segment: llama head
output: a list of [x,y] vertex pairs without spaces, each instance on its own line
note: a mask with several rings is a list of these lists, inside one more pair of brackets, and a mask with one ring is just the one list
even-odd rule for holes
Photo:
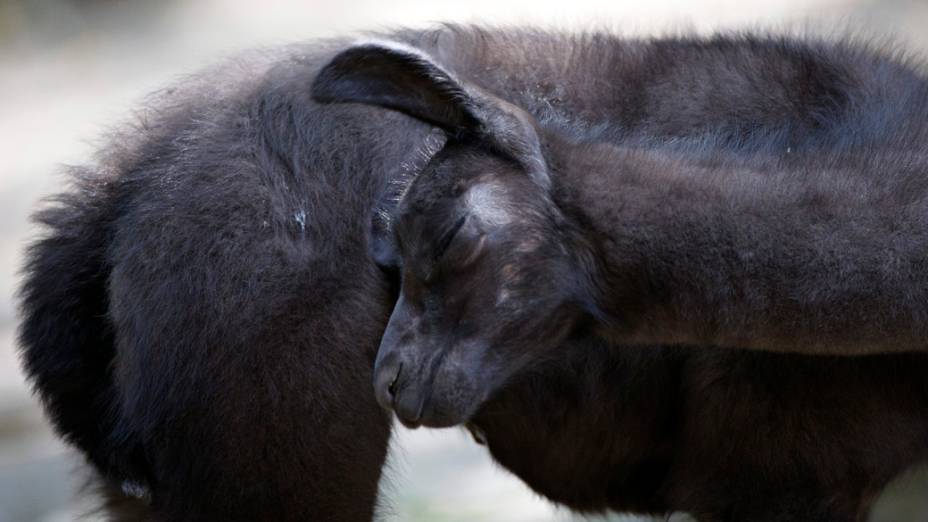
[[401,292],[381,342],[375,367],[375,390],[380,404],[393,409],[406,425],[450,426],[467,421],[496,389],[559,344],[581,314],[576,297],[577,277],[565,222],[551,197],[551,179],[537,122],[528,112],[473,85],[461,81],[421,51],[390,42],[361,43],[340,53],[319,73],[312,87],[317,101],[366,103],[397,110],[437,126],[447,134],[446,144],[414,179],[397,203],[377,255],[381,263],[393,263],[401,275]]

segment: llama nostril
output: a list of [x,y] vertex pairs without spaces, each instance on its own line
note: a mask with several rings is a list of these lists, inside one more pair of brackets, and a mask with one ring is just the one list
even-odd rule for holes
[[390,396],[392,400],[395,400],[397,391],[396,389],[402,370],[402,364],[401,362],[393,378],[388,387],[388,391]]
[[389,357],[386,361],[381,361],[375,368],[375,372],[373,385],[376,399],[380,406],[386,410],[393,410],[398,398],[404,387],[404,383],[402,371],[402,365],[393,357]]

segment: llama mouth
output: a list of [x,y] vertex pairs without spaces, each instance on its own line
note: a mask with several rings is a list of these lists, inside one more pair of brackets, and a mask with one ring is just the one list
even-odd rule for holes
[[423,425],[422,421],[425,400],[420,397],[416,397],[403,401],[402,396],[396,395],[393,410],[397,418],[404,427],[411,429],[416,429]]
[[464,426],[469,432],[474,440],[477,444],[483,446],[487,446],[488,444],[485,432],[473,422],[467,422]]
[[419,428],[423,426],[423,425],[419,420],[413,421],[408,420],[401,416],[397,414],[396,417],[399,421],[405,428],[414,430]]
[[393,394],[392,409],[398,420],[406,427],[411,429],[415,429],[421,426],[427,398],[427,394],[422,390],[413,389],[411,386],[406,386],[401,389],[396,390]]

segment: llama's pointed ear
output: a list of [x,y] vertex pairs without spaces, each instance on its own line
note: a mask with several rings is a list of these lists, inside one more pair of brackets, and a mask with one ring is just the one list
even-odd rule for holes
[[413,48],[397,43],[377,41],[355,45],[338,54],[317,75],[312,86],[312,96],[320,102],[355,102],[382,106],[403,112],[452,132],[471,130],[479,125],[472,100],[457,80],[425,54]]
[[452,136],[467,134],[482,140],[498,151],[519,162],[534,181],[547,189],[550,184],[534,120],[527,112],[474,86],[461,81],[423,52],[402,44],[378,41],[355,45],[336,55],[318,74],[312,86],[312,96],[319,102],[354,102],[376,105],[400,111],[440,127]]

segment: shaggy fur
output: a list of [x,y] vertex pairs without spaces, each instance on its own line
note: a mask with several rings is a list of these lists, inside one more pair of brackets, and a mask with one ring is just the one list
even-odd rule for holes
[[580,335],[563,341],[557,360],[544,360],[518,375],[481,407],[467,425],[487,447],[493,458],[544,497],[581,512],[613,511],[656,514],[687,511],[700,521],[750,522],[863,522],[884,486],[916,463],[928,460],[928,384],[924,378],[928,362],[924,354],[879,355],[858,358],[818,357],[709,348],[620,346]]
[[[928,278],[921,267],[928,240],[920,230],[927,214],[928,81],[903,65],[845,47],[747,38],[652,44],[684,62],[653,82],[655,91],[670,83],[689,88],[667,96],[683,106],[728,114],[731,120],[680,147],[668,143],[675,131],[637,141],[563,122],[487,92],[484,84],[425,52],[382,42],[362,43],[340,54],[317,76],[313,94],[322,101],[361,102],[399,110],[445,129],[449,142],[411,183],[396,205],[392,228],[395,265],[401,270],[401,293],[381,343],[374,371],[378,399],[408,425],[449,426],[471,421],[478,431],[487,423],[503,434],[500,441],[487,436],[492,453],[545,495],[581,509],[687,510],[706,520],[864,520],[873,497],[888,480],[928,454],[926,354],[885,354],[923,351]],[[593,340],[616,351],[598,388],[614,395],[588,405],[571,391],[539,390],[488,414],[522,377],[540,363],[572,363],[568,340],[579,337],[586,352]],[[602,362],[575,371],[580,398],[603,369]],[[631,343],[739,347],[735,350],[631,347]],[[524,433],[541,433],[534,441],[512,444]],[[757,349],[807,354],[777,356]],[[636,126],[615,116],[613,126]],[[661,120],[660,108],[644,120]],[[571,408],[556,407],[565,395]],[[560,413],[562,427],[549,417]],[[528,412],[544,412],[527,422]]]
[[[319,69],[347,44],[338,41],[297,46],[224,64],[154,96],[136,122],[114,136],[94,166],[75,170],[76,185],[36,217],[47,231],[29,250],[22,293],[23,364],[60,435],[80,449],[103,477],[116,505],[129,496],[155,520],[370,520],[389,434],[389,418],[369,393],[374,357],[396,296],[398,280],[388,265],[391,208],[442,141],[421,121],[384,108],[354,104],[322,105],[310,99],[310,87]],[[713,150],[775,158],[791,150],[797,162],[835,148],[888,151],[924,141],[924,123],[916,118],[924,82],[909,67],[858,47],[762,37],[628,41],[604,34],[569,36],[524,30],[492,31],[447,27],[432,31],[399,31],[388,36],[439,60],[450,72],[526,110],[545,127],[570,140],[673,149],[690,162]],[[748,364],[718,356],[711,371],[669,375],[665,394],[716,407],[695,424],[684,432],[670,422],[659,433],[695,437],[681,441],[707,460],[730,439],[753,431],[714,432],[728,404],[745,418],[738,426],[767,426],[766,406],[796,420],[745,443],[744,451],[785,449],[838,425],[851,438],[860,422],[877,420],[871,409],[899,413],[885,419],[883,436],[897,435],[886,445],[905,455],[912,436],[926,440],[906,404],[919,398],[905,372],[888,383],[862,359],[833,385],[830,363],[812,372],[830,403],[788,380],[804,373],[805,358],[776,369],[764,355],[743,355]],[[582,426],[601,426],[586,396],[620,399],[628,380],[609,377],[613,361],[580,358],[575,368],[522,384],[518,377],[506,386],[515,395],[487,403],[487,419],[507,419],[508,429],[541,422],[556,439],[561,423],[534,408],[545,403],[577,415],[578,428],[561,432],[571,443],[568,463],[598,443]],[[506,431],[479,416],[495,456],[549,496],[586,510],[614,507],[653,511],[675,508],[646,488],[634,502],[577,499],[541,482],[520,464],[542,452],[555,458],[563,444],[537,448],[525,443],[523,430]],[[801,460],[761,452],[743,474],[753,478],[803,461],[802,477],[829,472],[857,477],[847,452],[812,443]],[[731,496],[720,484],[734,482],[738,475],[717,467],[712,481],[680,472],[678,484],[692,491],[691,509],[709,512]],[[647,432],[668,403],[641,402],[632,394],[618,405],[634,413],[608,425],[609,431]],[[632,485],[660,483],[668,475],[665,456],[636,462],[634,471],[652,478]],[[861,106],[846,97],[849,78],[868,79],[875,107]],[[716,398],[692,383],[726,382],[759,389],[754,397],[722,391]],[[624,362],[631,375],[646,374],[663,356],[656,350]],[[862,134],[843,135],[835,122],[859,105]],[[721,312],[731,311],[711,286],[689,293]],[[917,374],[919,357],[899,356],[884,363]],[[869,384],[842,395],[855,371]],[[790,401],[768,392],[781,386],[796,390]],[[825,293],[819,303],[841,310],[842,302]],[[854,449],[871,456],[863,429]],[[885,476],[895,472],[890,457],[880,455]],[[564,392],[542,394],[545,382],[556,383]],[[706,260],[692,257],[695,281]],[[718,491],[696,494],[722,476]],[[740,453],[732,451],[724,462],[736,467]],[[635,454],[660,454],[665,444]],[[581,376],[607,376],[588,385]],[[834,324],[851,324],[837,313]],[[827,493],[832,483],[815,481]]]
[[111,487],[148,502],[154,520],[370,520],[389,435],[390,416],[377,406],[370,391],[372,361],[392,303],[389,282],[368,256],[366,238],[374,203],[428,134],[428,127],[403,116],[365,107],[320,107],[309,99],[308,84],[326,54],[324,45],[233,63],[159,94],[137,124],[114,137],[95,168],[79,173],[78,186],[37,217],[49,231],[30,248],[22,294],[23,320],[21,331],[24,364],[58,432],[85,453]]

